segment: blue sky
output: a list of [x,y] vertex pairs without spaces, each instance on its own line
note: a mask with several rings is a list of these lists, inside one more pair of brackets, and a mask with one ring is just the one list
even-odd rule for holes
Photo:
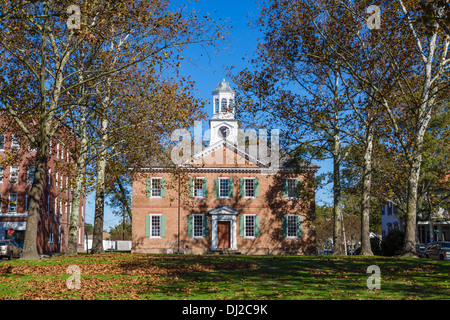
[[[247,59],[243,60],[246,56],[251,56],[255,50],[259,34],[258,31],[248,26],[248,23],[257,19],[259,15],[259,8],[255,1],[241,0],[242,1],[232,0],[225,1],[207,0],[200,0],[198,1],[193,1],[187,6],[203,13],[208,12],[213,19],[220,19],[233,26],[229,31],[224,43],[225,47],[217,55],[214,49],[210,49],[206,55],[203,48],[198,46],[189,48],[184,54],[184,62],[181,67],[181,73],[188,76],[196,83],[197,97],[207,102],[206,111],[212,117],[211,93],[225,76],[225,68],[233,66],[238,70],[245,68]],[[110,208],[105,208],[104,229],[108,231],[110,226],[114,226],[121,222],[121,219],[112,215]],[[86,222],[93,224],[94,212],[94,206],[93,195],[87,198]],[[318,192],[316,199],[319,204],[323,201],[329,201],[329,187],[327,190]],[[316,163],[322,167],[319,173],[329,170],[329,165],[326,161],[325,163]]]

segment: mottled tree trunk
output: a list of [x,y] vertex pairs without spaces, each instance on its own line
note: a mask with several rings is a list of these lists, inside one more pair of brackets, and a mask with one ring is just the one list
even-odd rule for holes
[[41,200],[43,193],[46,174],[47,157],[46,152],[47,148],[38,148],[35,161],[35,173],[33,183],[29,195],[29,207],[26,224],[25,236],[22,255],[21,259],[28,260],[35,260],[40,259],[37,248],[37,237],[39,218],[41,211]]
[[342,222],[342,217],[341,208],[342,204],[341,195],[341,185],[340,162],[340,143],[338,137],[335,137],[334,147],[333,164],[333,205],[334,227],[333,233],[334,253],[335,255],[339,255],[344,253],[343,237]]
[[372,160],[373,138],[373,133],[371,128],[368,128],[365,144],[364,160],[363,177],[362,187],[361,210],[361,255],[373,255],[372,248],[371,250],[369,222],[370,218],[370,205],[371,183]]
[[81,135],[80,146],[80,154],[77,162],[76,169],[75,185],[73,190],[72,205],[72,210],[70,218],[69,234],[68,241],[68,246],[67,250],[66,255],[77,255],[77,243],[79,224],[79,216],[83,183],[85,175],[86,165],[87,150],[86,117],[86,106],[82,104],[80,112],[81,116],[80,123],[80,131]]
[[100,152],[98,157],[97,166],[97,179],[96,184],[95,207],[94,227],[93,232],[93,236],[92,253],[96,254],[100,253],[104,253],[103,244],[103,228],[104,216],[105,194],[105,180],[107,160],[107,148],[108,136],[107,132],[108,126],[108,120],[105,114],[102,120],[102,135],[101,139]]

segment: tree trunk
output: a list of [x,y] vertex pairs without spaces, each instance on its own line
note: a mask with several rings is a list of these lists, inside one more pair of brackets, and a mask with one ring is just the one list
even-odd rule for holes
[[340,148],[339,141],[335,141],[335,153],[333,156],[333,198],[334,196],[333,204],[334,226],[333,234],[334,252],[335,255],[339,255],[343,254],[344,250],[343,245],[342,222],[341,205],[341,187],[340,164],[340,150],[337,150]]
[[29,209],[26,224],[25,236],[22,255],[21,259],[26,260],[35,260],[40,259],[37,248],[37,237],[39,218],[41,211],[41,200],[43,193],[46,174],[47,157],[46,153],[48,149],[40,147],[37,151],[35,163],[35,174],[32,186],[29,195]]
[[413,156],[408,182],[407,205],[406,219],[405,234],[405,242],[403,250],[403,256],[408,257],[416,256],[415,243],[416,245],[416,225],[417,205],[418,187],[422,153],[418,152]]
[[371,128],[368,128],[365,145],[363,177],[362,189],[361,208],[361,255],[374,255],[371,249],[369,224],[370,216],[370,210],[371,176],[372,165],[371,163],[372,159],[373,139],[373,132]]
[[104,253],[103,244],[103,229],[104,215],[105,193],[105,180],[107,160],[106,158],[107,152],[107,146],[108,134],[107,136],[108,121],[105,115],[102,121],[102,137],[101,141],[99,158],[97,164],[97,179],[96,186],[95,209],[94,228],[93,232],[93,236],[92,253],[96,254],[100,253]]
[[87,152],[87,145],[86,122],[86,106],[82,104],[80,112],[81,113],[80,126],[81,135],[80,148],[80,153],[77,164],[76,169],[75,188],[74,186],[72,201],[72,210],[70,218],[70,222],[68,242],[68,246],[67,250],[66,255],[77,255],[77,242],[79,219],[80,206],[81,200],[82,188],[85,175],[85,171]]

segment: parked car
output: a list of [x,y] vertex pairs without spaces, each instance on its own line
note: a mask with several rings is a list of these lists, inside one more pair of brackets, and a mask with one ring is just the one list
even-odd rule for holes
[[416,244],[416,251],[419,258],[425,258],[425,250],[427,246],[427,244]]
[[5,257],[9,259],[9,260],[13,258],[17,258],[21,257],[22,253],[22,248],[15,242],[11,240],[0,240],[0,258],[4,258]]
[[426,258],[432,259],[445,260],[450,261],[450,242],[446,241],[439,241],[437,242],[433,242],[428,244],[426,248],[424,253]]

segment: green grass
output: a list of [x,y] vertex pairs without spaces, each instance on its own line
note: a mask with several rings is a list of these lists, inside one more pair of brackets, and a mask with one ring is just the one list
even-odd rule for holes
[[[68,257],[63,256],[34,261],[13,260],[0,263],[0,299],[189,299],[225,300],[254,299],[310,300],[323,299],[380,299],[384,300],[399,299],[450,299],[450,291],[449,262],[437,261],[413,258],[397,258],[350,256],[245,256],[145,255],[123,254],[83,255]],[[70,275],[65,272],[66,267],[73,264],[78,265],[83,270],[81,274],[81,289],[68,290],[65,283]],[[366,269],[371,265],[377,265],[381,272],[381,290],[368,289],[366,283],[369,276]]]

